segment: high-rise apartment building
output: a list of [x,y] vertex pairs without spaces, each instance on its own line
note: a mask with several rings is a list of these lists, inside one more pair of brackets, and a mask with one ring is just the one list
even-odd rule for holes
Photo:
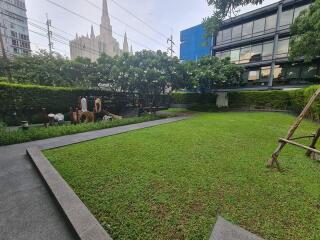
[[[4,49],[6,52],[8,57],[13,57],[14,55],[29,54],[31,50],[30,49],[29,33],[28,28],[27,12],[25,2],[25,0],[0,0],[0,28],[3,41]],[[3,55],[1,46],[0,48],[0,55]]]

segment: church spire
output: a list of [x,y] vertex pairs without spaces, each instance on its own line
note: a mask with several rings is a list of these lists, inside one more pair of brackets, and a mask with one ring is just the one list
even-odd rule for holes
[[124,36],[123,49],[124,54],[125,53],[129,53],[129,48],[127,36],[127,34],[126,32]]
[[111,29],[110,16],[109,18],[108,7],[107,0],[103,0],[102,15],[101,21],[101,25],[109,28],[110,27]]
[[94,29],[93,28],[93,24],[91,27],[91,33],[90,37],[93,38],[95,38]]
[[103,0],[103,13],[106,13],[108,16],[108,8],[107,1],[105,0]]

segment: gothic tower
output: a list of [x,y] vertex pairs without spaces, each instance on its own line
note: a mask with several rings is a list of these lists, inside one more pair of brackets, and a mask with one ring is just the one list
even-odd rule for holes
[[129,46],[127,36],[127,34],[125,33],[123,45],[123,53],[129,53]]
[[109,15],[108,10],[107,0],[103,0],[103,5],[101,21],[100,28],[100,39],[102,43],[102,47],[101,52],[105,52],[106,54],[110,56],[114,56],[115,55],[113,47],[113,43],[114,43],[112,35],[112,28]]
[[117,55],[121,55],[122,52],[129,52],[128,42],[126,33],[124,40],[124,51],[121,50],[119,46],[119,42],[113,37],[112,32],[112,28],[109,15],[108,10],[107,0],[102,0],[103,7],[102,8],[102,14],[100,28],[100,35],[95,34],[93,26],[91,26],[91,33],[84,36],[80,36],[77,34],[75,39],[70,41],[70,53],[72,61],[78,57],[90,58],[92,61],[96,61],[100,57],[101,53],[105,53],[109,56],[113,57]]

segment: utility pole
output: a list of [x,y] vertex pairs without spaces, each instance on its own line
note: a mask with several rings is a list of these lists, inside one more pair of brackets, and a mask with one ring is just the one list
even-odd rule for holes
[[270,74],[268,85],[269,88],[272,88],[274,79],[275,68],[276,64],[276,55],[278,47],[279,36],[280,28],[280,19],[283,8],[283,1],[280,1],[278,7],[277,16],[276,29],[276,33],[274,39],[273,49],[272,56],[272,60]]
[[172,36],[168,39],[167,40],[168,45],[170,42],[170,47],[168,47],[168,51],[170,52],[171,57],[173,57],[173,53],[175,53],[175,50],[174,52],[173,47],[175,44],[173,40],[173,35],[170,35]]
[[50,29],[51,25],[51,21],[52,20],[48,19],[48,14],[46,14],[47,20],[46,24],[47,26],[47,32],[48,42],[50,57],[52,54],[53,43],[51,39],[52,37],[52,31]]
[[12,82],[12,77],[10,68],[9,63],[8,56],[7,58],[6,50],[4,44],[3,38],[2,29],[5,29],[6,27],[1,25],[1,22],[0,24],[0,40],[2,55],[4,61],[6,73],[7,73],[7,77],[9,82]]

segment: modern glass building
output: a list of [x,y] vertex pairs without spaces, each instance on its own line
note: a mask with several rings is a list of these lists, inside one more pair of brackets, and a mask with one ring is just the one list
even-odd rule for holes
[[244,85],[251,86],[266,86],[293,85],[310,84],[316,81],[315,75],[320,74],[319,61],[316,60],[309,64],[298,61],[293,63],[289,61],[288,56],[290,36],[290,26],[303,10],[309,7],[312,2],[308,0],[285,0],[238,16],[227,20],[223,22],[217,35],[215,43],[212,47],[212,55],[222,58],[229,57],[233,63],[245,66],[245,72],[243,77]]
[[[29,35],[27,18],[25,0],[4,0],[0,2],[0,29],[3,41],[4,46],[3,47],[6,52],[8,57],[13,57],[14,55],[29,54],[31,50],[30,47]],[[2,56],[2,50],[1,52],[2,47],[0,45],[0,56]]]
[[204,28],[202,24],[190,28],[182,31],[181,30],[180,37],[180,42],[181,40],[180,49],[180,59],[184,61],[195,61],[204,56],[208,56],[211,55],[212,48],[213,44],[212,38],[210,39],[206,39],[205,35],[206,33]]

